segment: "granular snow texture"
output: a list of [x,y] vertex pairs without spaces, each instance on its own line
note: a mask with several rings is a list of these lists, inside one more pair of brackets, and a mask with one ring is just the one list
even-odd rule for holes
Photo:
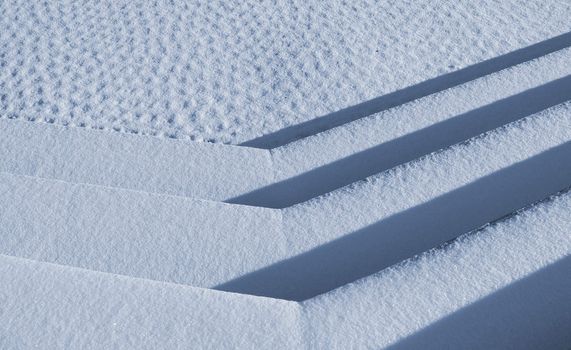
[[571,23],[571,3],[564,1],[521,0],[485,1],[374,1],[370,0],[321,2],[296,0],[286,2],[222,1],[71,1],[6,0],[0,5],[0,116],[67,125],[214,142],[237,143],[347,107],[567,32]]

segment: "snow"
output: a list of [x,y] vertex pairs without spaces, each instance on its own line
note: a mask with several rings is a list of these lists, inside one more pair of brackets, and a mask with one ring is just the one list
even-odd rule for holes
[[571,163],[567,161],[571,150],[571,121],[570,104],[564,104],[513,123],[466,142],[392,169],[328,194],[283,210],[284,232],[288,240],[288,251],[298,255],[225,284],[221,289],[296,300],[304,300],[365,276],[429,249],[559,191],[571,185]]
[[305,201],[471,137],[565,101],[571,98],[571,50],[565,49],[426,97],[270,150],[241,147],[234,147],[147,137],[143,138],[124,134],[54,126],[0,119],[0,171],[32,176],[198,198],[259,206],[282,208]]
[[334,349],[394,346],[401,348],[440,348],[446,346],[469,348],[562,348],[571,341],[568,330],[571,325],[571,300],[568,296],[571,240],[569,235],[571,195],[566,193],[505,220],[463,237],[451,244],[424,254],[417,258],[301,304],[297,303],[156,282],[4,256],[0,256],[0,278],[8,282],[0,291],[2,328],[0,342],[3,348],[22,349],[38,346],[42,347],[170,349],[186,348],[190,344],[202,348],[325,348]]
[[308,200],[354,182],[462,141],[547,108],[571,99],[571,50],[565,50],[479,79],[402,105],[306,138],[272,150],[276,183],[231,200],[229,202],[281,208]]
[[200,348],[231,348],[240,349],[263,348],[299,348],[299,337],[294,326],[300,317],[299,306],[293,302],[224,293],[192,287],[157,282],[72,268],[0,255],[0,278],[6,282],[0,290],[1,313],[0,347],[4,349],[22,349],[39,348],[62,349],[186,349],[190,346]]
[[[517,65],[426,97],[417,99],[335,128],[274,149],[272,153],[280,179],[285,179],[344,158],[443,122],[462,118],[466,113],[476,110],[474,118],[480,121],[489,116],[485,124],[458,122],[458,127],[431,131],[427,136],[437,139],[437,143],[429,144],[419,141],[418,148],[437,150],[507,123],[518,119],[567,100],[569,96],[564,84],[558,85],[552,81],[566,78],[571,72],[571,49],[566,49],[546,55],[529,62]],[[407,159],[411,160],[423,155],[409,150]],[[385,170],[397,164],[387,161],[380,170]],[[387,150],[377,156],[387,157],[391,152]],[[405,151],[404,147],[400,147],[401,153]],[[493,107],[495,102],[499,107]],[[549,83],[554,85],[551,89]]]
[[17,120],[0,120],[0,171],[23,175],[137,190],[215,200],[222,200],[247,193],[272,183],[273,179],[273,169],[269,154],[264,150],[155,138],[74,128],[65,128],[52,125],[31,123]]
[[480,231],[463,237],[450,245],[424,254],[418,258],[399,265],[304,303],[304,307],[309,318],[306,322],[306,338],[310,343],[310,348],[366,348],[393,345],[397,348],[440,349],[444,347],[474,349],[506,349],[565,348],[571,341],[571,299],[568,293],[571,283],[569,254],[571,250],[570,221],[571,195],[568,193]]
[[236,348],[240,349],[455,348],[517,349],[564,348],[571,344],[571,191],[571,3],[564,1],[384,1],[281,2],[225,1],[105,1],[65,0],[54,2],[10,0],[0,3],[0,286],[0,349],[55,348],[136,349]]
[[321,197],[281,210],[227,204],[188,198],[4,174],[0,174],[0,202],[6,209],[0,215],[0,224],[6,231],[0,245],[0,253],[113,273],[290,300],[305,300],[390,266],[508,214],[571,185],[571,163],[559,161],[571,150],[571,105],[563,104],[413,162],[407,163]]
[[204,287],[211,287],[274,262],[286,256],[285,242],[281,236],[281,213],[274,210],[231,205],[170,196],[84,185],[0,173],[0,226],[3,230],[0,245],[0,253],[4,254],[125,275]]
[[296,0],[290,2],[216,1],[152,2],[140,1],[37,1],[11,0],[0,4],[0,66],[0,103],[3,117],[133,133],[235,144],[372,99],[569,32],[571,6],[567,1],[508,0],[491,3],[483,0],[441,1],[336,1],[321,3]]

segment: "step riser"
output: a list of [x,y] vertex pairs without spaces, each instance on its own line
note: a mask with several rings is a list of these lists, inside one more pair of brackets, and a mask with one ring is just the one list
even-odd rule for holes
[[[197,201],[186,198],[154,195],[144,193],[15,176],[0,173],[0,230],[2,237],[0,244],[0,253],[113,273],[203,287],[210,287],[274,262],[276,258],[286,257],[286,246],[281,234],[281,213],[273,210],[228,205],[221,203]],[[277,239],[268,241],[269,236]]]

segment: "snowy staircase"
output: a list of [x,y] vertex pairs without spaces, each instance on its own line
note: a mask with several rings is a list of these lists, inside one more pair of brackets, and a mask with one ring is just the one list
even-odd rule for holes
[[[571,67],[571,48],[539,45],[511,63],[491,60],[484,69],[429,94],[421,94],[398,105],[283,144],[283,133],[273,141],[245,143],[262,148],[194,143],[0,119],[0,255],[2,280],[12,282],[0,294],[0,303],[8,305],[0,315],[9,335],[31,342],[24,334],[41,334],[36,344],[22,343],[22,348],[40,344],[61,345],[58,331],[74,328],[112,347],[119,337],[149,347],[213,336],[214,347],[250,347],[326,348],[333,344],[368,346],[419,346],[422,342],[455,341],[438,337],[448,332],[484,339],[495,331],[524,346],[558,344],[571,339],[550,324],[571,325],[571,299],[563,292],[570,287],[571,215],[571,155]],[[18,318],[18,312],[32,300],[38,305],[37,320]],[[497,326],[489,328],[481,326],[485,313],[497,313]],[[226,338],[223,324],[241,324],[239,331]],[[499,322],[520,315],[537,318],[529,322]],[[513,293],[545,302],[527,306],[526,299],[509,298]],[[78,334],[73,347],[88,346]],[[156,314],[150,323],[143,315]]]

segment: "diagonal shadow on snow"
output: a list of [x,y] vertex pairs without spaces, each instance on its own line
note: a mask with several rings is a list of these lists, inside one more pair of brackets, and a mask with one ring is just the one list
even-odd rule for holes
[[[571,274],[571,255],[570,255],[469,305],[435,322],[393,345],[390,349],[477,349],[507,348],[522,349],[547,349],[564,348],[571,344]],[[542,343],[537,343],[539,337]]]
[[[306,300],[371,274],[444,243],[551,195],[571,185],[571,141],[491,174],[427,202],[399,213],[306,252],[217,286],[213,289],[298,301]],[[295,236],[296,232],[285,232]]]
[[275,208],[284,208],[319,196],[412,160],[494,129],[571,99],[571,75],[559,79],[462,114],[360,152],[277,183],[272,184],[240,196],[224,201],[228,203]]
[[552,38],[473,65],[456,71],[439,76],[411,86],[373,99],[308,121],[247,141],[240,145],[245,146],[266,149],[270,149],[281,146],[302,138],[316,134],[401,104],[445,90],[493,73],[534,59],[565,48],[571,46],[571,32],[569,32]]

